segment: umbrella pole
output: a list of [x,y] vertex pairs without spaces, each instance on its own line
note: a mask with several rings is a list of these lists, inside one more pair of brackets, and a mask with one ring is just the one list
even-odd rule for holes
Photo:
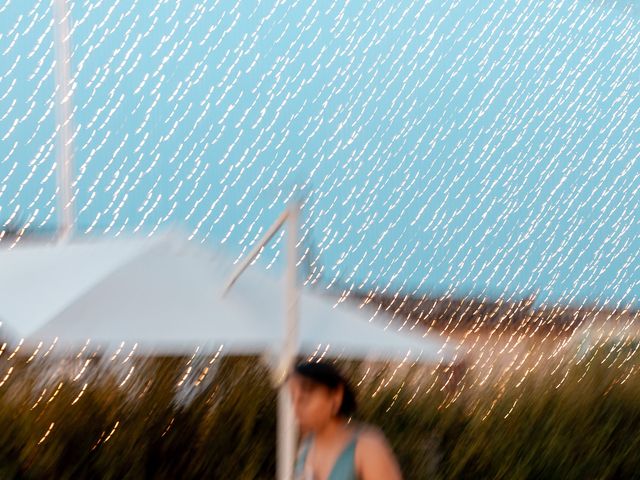
[[297,256],[298,228],[301,206],[301,200],[295,200],[290,205],[278,218],[262,239],[239,265],[230,278],[222,294],[224,296],[232,287],[238,278],[282,226],[286,224],[287,232],[286,250],[285,315],[284,343],[280,357],[275,367],[276,384],[278,387],[276,465],[277,480],[292,480],[296,447],[297,428],[292,404],[284,380],[292,368],[298,348],[299,322],[297,274]]
[[[285,300],[286,306],[285,342],[280,366],[281,379],[289,372],[293,365],[297,351],[299,322],[297,274],[297,234],[300,211],[300,203],[296,201],[290,206],[287,218],[287,230],[286,255],[287,259]],[[292,403],[285,383],[281,381],[278,393],[277,464],[277,480],[292,480],[295,457],[297,430]]]
[[54,24],[54,46],[56,58],[55,67],[56,91],[56,113],[58,128],[57,167],[59,216],[58,237],[59,241],[64,241],[73,235],[74,215],[74,202],[72,189],[73,163],[72,101],[71,74],[69,15],[66,0],[54,0],[53,4]]
[[294,415],[290,397],[284,386],[280,386],[278,393],[277,430],[277,462],[276,464],[278,480],[292,480],[295,455],[295,450],[296,428]]

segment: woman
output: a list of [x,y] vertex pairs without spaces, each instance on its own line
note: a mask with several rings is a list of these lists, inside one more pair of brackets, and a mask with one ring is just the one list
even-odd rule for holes
[[379,431],[370,427],[354,426],[350,420],[356,406],[353,392],[344,378],[332,365],[322,362],[307,362],[297,365],[289,379],[289,386],[296,416],[304,436],[295,469],[295,480],[401,480],[402,478],[397,462],[383,434]]

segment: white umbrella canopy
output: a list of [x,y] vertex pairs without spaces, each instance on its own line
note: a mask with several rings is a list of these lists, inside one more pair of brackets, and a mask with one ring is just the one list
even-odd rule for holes
[[397,359],[408,359],[431,363],[451,363],[455,360],[456,344],[447,343],[435,335],[422,336],[407,329],[399,331],[386,314],[376,314],[376,310],[368,306],[360,308],[352,301],[348,300],[336,305],[336,297],[303,290],[300,295],[300,351],[305,353],[316,352],[330,356],[363,358],[370,357]]
[[[227,273],[224,263],[209,251],[173,235],[162,235],[149,238],[134,238],[76,242],[58,245],[24,245],[8,251],[0,251],[0,265],[7,264],[0,275],[0,314],[16,337],[24,338],[28,344],[51,343],[57,338],[56,350],[80,349],[88,342],[107,350],[118,348],[123,341],[131,346],[137,343],[139,352],[175,355],[192,353],[197,346],[212,349],[224,344],[226,350],[236,353],[252,353],[277,340],[277,332],[255,315],[262,302],[269,301],[263,290],[257,289],[241,301],[234,295],[222,300],[221,295]],[[15,283],[14,272],[21,280]]]
[[[78,351],[86,347],[108,351],[127,346],[142,354],[181,355],[222,349],[227,354],[264,354],[276,356],[284,343],[284,290],[282,281],[255,265],[247,270],[225,296],[221,295],[234,266],[229,258],[179,236],[165,234],[151,237],[84,240],[61,244],[23,244],[11,249],[0,249],[0,319],[3,323],[3,335],[14,339],[24,339],[26,349],[55,344],[55,352]],[[387,321],[372,318],[374,310],[345,302],[335,305],[336,298],[301,289],[300,302],[299,353],[363,358],[367,357],[417,360],[429,363],[450,363],[455,357],[455,347],[436,338],[386,329]]]

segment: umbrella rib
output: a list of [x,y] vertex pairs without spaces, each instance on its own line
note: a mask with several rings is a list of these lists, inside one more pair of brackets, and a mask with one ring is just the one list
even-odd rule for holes
[[264,246],[268,243],[275,234],[282,226],[289,216],[289,208],[286,208],[281,214],[275,222],[271,226],[262,239],[256,244],[252,250],[242,261],[236,270],[234,271],[226,285],[222,294],[223,297],[229,292],[239,277],[246,269],[259,253]]

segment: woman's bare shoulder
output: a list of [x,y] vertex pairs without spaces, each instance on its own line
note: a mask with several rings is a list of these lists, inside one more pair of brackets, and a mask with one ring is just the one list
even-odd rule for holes
[[381,429],[375,426],[366,424],[358,427],[358,438],[359,442],[363,442],[367,444],[386,443],[386,438],[384,434]]
[[378,427],[367,426],[359,430],[358,442],[356,449],[356,466],[361,478],[374,480],[381,479],[401,479],[402,477],[394,454],[384,434]]
[[358,430],[358,437],[357,448],[360,454],[368,456],[382,454],[388,454],[392,451],[385,435],[380,428],[370,425],[363,425]]

